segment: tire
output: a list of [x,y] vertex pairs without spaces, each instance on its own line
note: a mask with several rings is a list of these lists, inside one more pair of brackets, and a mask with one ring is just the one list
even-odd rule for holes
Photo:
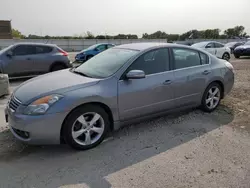
[[[106,113],[104,109],[96,105],[86,105],[81,107],[80,107],[71,112],[65,121],[63,126],[62,135],[66,143],[73,148],[79,150],[85,150],[93,148],[100,144],[104,139],[110,127],[110,122],[108,114]],[[97,120],[98,121],[92,121],[96,123],[92,124],[91,122],[95,116]],[[97,118],[98,114],[100,116],[98,120]],[[94,131],[97,131],[98,129],[99,133]],[[90,127],[93,126],[92,128]]]
[[55,64],[57,65],[53,65],[51,69],[51,72],[58,71],[66,68],[65,67],[65,66],[61,64]]
[[239,55],[235,55],[234,53],[235,58],[237,58],[237,59],[241,57]]
[[226,52],[226,53],[223,54],[222,59],[223,59],[227,61],[231,60],[230,59],[230,54]]
[[[222,89],[220,85],[218,83],[214,82],[207,87],[203,95],[201,103],[201,109],[206,112],[211,112],[215,110],[218,106],[220,103],[222,96]],[[214,95],[216,87],[218,90],[218,94]],[[211,90],[212,92],[214,94],[211,94]],[[217,100],[214,99],[217,98]]]

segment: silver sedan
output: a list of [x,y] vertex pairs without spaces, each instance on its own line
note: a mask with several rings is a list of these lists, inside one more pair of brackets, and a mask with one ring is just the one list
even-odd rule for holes
[[101,143],[109,131],[116,130],[126,124],[139,121],[146,118],[150,118],[169,111],[200,106],[205,112],[211,112],[216,109],[220,102],[232,89],[234,82],[234,71],[232,65],[228,62],[217,58],[202,50],[186,46],[163,43],[134,43],[115,47],[99,54],[78,67],[47,74],[27,81],[18,87],[13,93],[7,105],[5,112],[6,119],[14,136],[21,141],[32,144],[55,144],[66,143],[74,148],[82,150],[92,148]]

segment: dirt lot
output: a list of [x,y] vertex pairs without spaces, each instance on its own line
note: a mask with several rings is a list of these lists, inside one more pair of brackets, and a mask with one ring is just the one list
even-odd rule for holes
[[[235,68],[236,74],[234,89],[222,102],[221,106],[214,112],[209,114],[196,110],[172,114],[150,121],[127,127],[112,134],[105,142],[95,149],[83,152],[77,152],[70,149],[66,146],[27,146],[16,141],[5,126],[4,120],[1,120],[0,141],[0,187],[100,187],[104,188],[111,187],[204,187],[250,187],[250,88],[250,58],[231,61]],[[0,107],[2,118],[5,99],[0,102]],[[12,86],[20,84],[15,82]]]

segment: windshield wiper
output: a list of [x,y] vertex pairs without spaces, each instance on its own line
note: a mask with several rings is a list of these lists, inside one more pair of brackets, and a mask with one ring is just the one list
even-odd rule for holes
[[79,71],[77,71],[74,69],[73,68],[72,72],[86,77],[92,78],[92,77],[83,73]]

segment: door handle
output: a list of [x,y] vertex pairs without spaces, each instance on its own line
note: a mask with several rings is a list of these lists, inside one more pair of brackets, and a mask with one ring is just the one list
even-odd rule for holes
[[204,70],[202,74],[204,75],[207,75],[211,73],[210,71],[206,70],[205,71]]
[[31,58],[27,58],[27,60],[31,60]]
[[172,81],[170,80],[165,80],[163,83],[163,85],[168,85],[172,83]]

